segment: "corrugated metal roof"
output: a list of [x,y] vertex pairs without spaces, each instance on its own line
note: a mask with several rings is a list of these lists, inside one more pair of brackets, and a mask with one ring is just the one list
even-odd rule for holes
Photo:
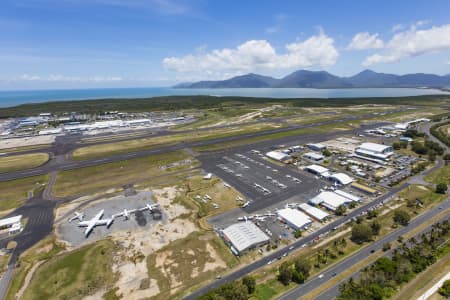
[[245,222],[241,223],[237,223],[230,226],[223,230],[223,234],[227,237],[237,251],[241,252],[255,245],[268,241],[269,237],[263,232],[254,224],[250,222]]

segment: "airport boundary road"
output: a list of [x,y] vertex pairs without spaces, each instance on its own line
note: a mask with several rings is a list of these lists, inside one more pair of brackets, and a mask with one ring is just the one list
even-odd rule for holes
[[[385,243],[391,243],[397,240],[399,236],[401,236],[413,230],[421,225],[421,224],[443,212],[439,207],[445,206],[446,215],[437,222],[440,222],[450,218],[450,213],[449,209],[450,205],[450,198],[447,198],[442,204],[416,217],[406,226],[400,228],[391,233],[379,240],[363,248],[356,253],[345,259],[337,263],[325,271],[321,273],[321,279],[318,275],[314,277],[280,297],[279,300],[293,300],[299,299],[323,284],[328,280],[334,277],[334,274],[339,274],[350,268],[354,265],[370,256],[373,252],[381,249]],[[326,300],[333,299],[339,294],[339,287],[341,283],[360,272],[359,270],[349,276],[348,276],[316,298],[316,300]],[[432,225],[431,225],[414,236],[418,236],[422,233],[427,231]],[[391,251],[387,251],[383,256],[389,255]]]

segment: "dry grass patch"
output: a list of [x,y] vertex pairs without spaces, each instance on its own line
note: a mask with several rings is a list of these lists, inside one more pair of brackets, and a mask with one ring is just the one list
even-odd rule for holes
[[10,156],[0,157],[0,173],[14,172],[15,171],[34,168],[39,166],[47,162],[50,156],[46,153],[33,153],[31,154],[27,154]]

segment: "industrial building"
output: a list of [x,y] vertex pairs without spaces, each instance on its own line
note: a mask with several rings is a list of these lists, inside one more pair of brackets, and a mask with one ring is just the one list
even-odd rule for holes
[[22,215],[17,215],[19,216],[16,216],[4,219],[0,219],[0,229],[4,229],[9,228],[8,232],[10,233],[8,234],[13,234],[22,231],[22,226],[21,222],[22,218]]
[[278,210],[277,213],[279,218],[289,226],[295,230],[297,230],[302,229],[311,225],[312,224],[312,220],[305,214],[296,209],[288,208],[283,208],[285,209]]
[[353,178],[344,173],[336,173],[331,175],[327,178],[331,181],[341,185],[347,185],[353,182]]
[[304,154],[303,153],[303,157],[310,160],[315,161],[319,161],[324,159],[324,156],[321,154],[316,153],[312,152],[308,152]]
[[313,198],[309,200],[309,203],[315,206],[319,205],[323,207],[332,211],[335,211],[338,207],[342,205],[346,205],[347,203],[352,202],[351,200],[340,195],[334,192],[326,191],[324,191],[319,194]]
[[235,255],[239,255],[248,250],[264,244],[269,241],[269,237],[254,224],[251,222],[245,222],[241,223],[237,223],[229,226],[222,231],[223,238],[228,245],[230,245],[231,250]]
[[361,200],[360,198],[356,196],[346,192],[342,190],[337,190],[333,192],[335,192],[335,193],[348,199],[355,202],[359,202]]
[[318,208],[310,205],[306,203],[303,203],[299,205],[298,208],[306,213],[306,214],[315,219],[318,221],[322,222],[328,219],[330,216],[329,214]]
[[317,144],[312,143],[305,145],[310,149],[314,151],[322,151],[326,149],[326,146],[322,144],[316,143]]
[[363,157],[367,157],[379,160],[388,160],[388,159],[393,153],[393,148],[390,146],[380,144],[372,143],[364,143],[355,149],[355,153],[360,156]]
[[319,165],[309,165],[304,168],[304,170],[316,175],[323,176],[328,176],[329,174],[329,170],[326,168]]
[[287,163],[291,161],[291,156],[285,153],[278,151],[271,151],[266,153],[266,156],[274,160],[282,162]]

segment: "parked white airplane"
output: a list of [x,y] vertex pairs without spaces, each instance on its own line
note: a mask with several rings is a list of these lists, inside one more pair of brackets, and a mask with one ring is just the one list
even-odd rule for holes
[[248,201],[241,206],[243,208],[247,207],[250,203],[250,201]]
[[79,219],[77,220],[82,221],[84,217],[84,213],[81,213],[76,211],[74,214],[76,215],[72,217],[69,220],[69,222],[72,222],[74,220]]
[[227,188],[231,188],[231,186],[229,184],[225,183],[224,182],[224,187]]
[[142,211],[149,210],[150,212],[154,210],[155,208],[159,207],[159,204],[155,203],[157,204],[146,204],[146,206],[145,207],[140,209],[140,211]]
[[104,211],[103,208],[100,212],[91,219],[86,221],[82,221],[78,223],[78,226],[83,227],[87,227],[84,233],[86,238],[87,238],[95,226],[105,225],[108,227],[111,225],[114,219],[113,218],[103,219],[102,220],[103,213],[104,215]]

